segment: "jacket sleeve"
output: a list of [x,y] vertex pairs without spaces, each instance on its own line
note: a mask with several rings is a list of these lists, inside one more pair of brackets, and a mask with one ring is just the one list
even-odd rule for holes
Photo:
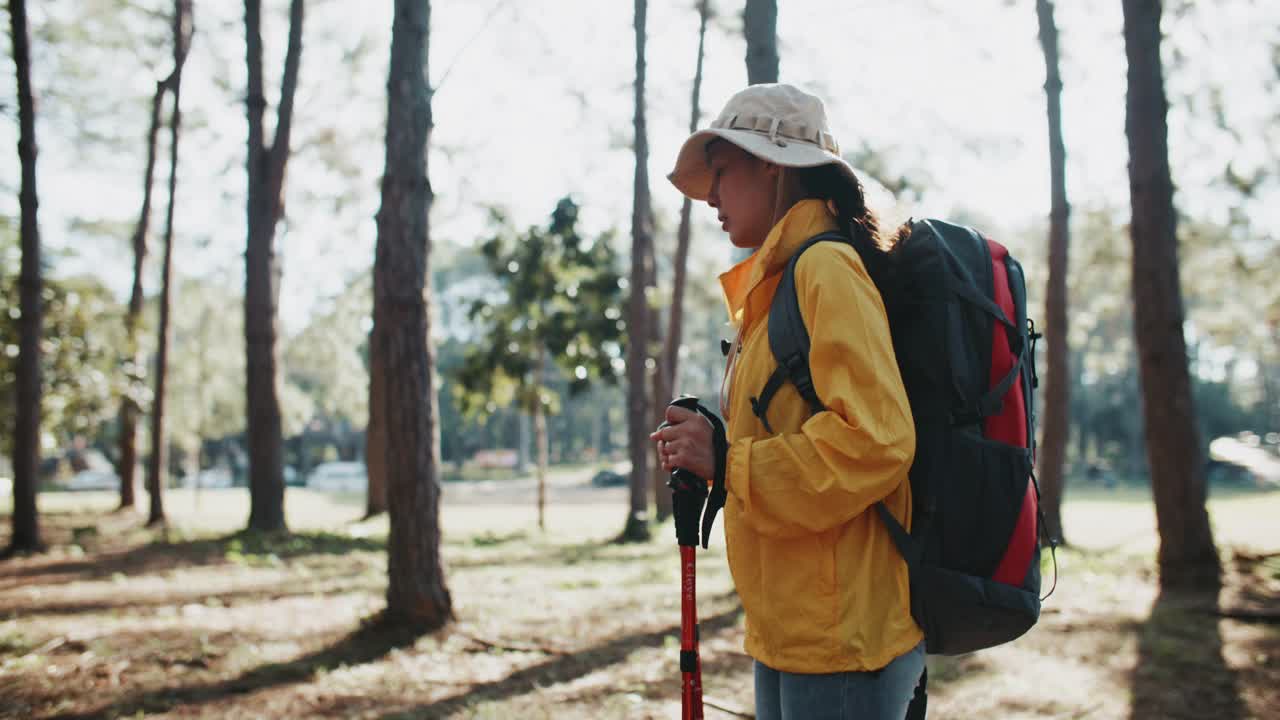
[[905,480],[915,452],[915,434],[911,411],[896,362],[883,301],[853,248],[825,242],[805,253],[797,264],[796,283],[801,311],[811,338],[810,367],[815,389],[827,410],[810,417],[797,432],[735,440],[728,453],[729,492],[743,503],[742,519],[762,535],[784,537],[823,531],[842,525],[894,491]]

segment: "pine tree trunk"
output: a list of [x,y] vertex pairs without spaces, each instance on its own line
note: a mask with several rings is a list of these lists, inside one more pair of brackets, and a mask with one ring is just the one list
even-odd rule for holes
[[[1075,455],[1077,464],[1083,464],[1089,462],[1089,437],[1087,429],[1090,423],[1087,417],[1080,417],[1080,413],[1073,411],[1069,402],[1068,407],[1069,425],[1067,445],[1075,444]],[[1070,384],[1069,396],[1074,397],[1077,389],[1081,387],[1083,375],[1083,364],[1081,360],[1084,354],[1084,349],[1073,350],[1068,346],[1068,366],[1070,374],[1069,386]]]
[[649,461],[651,445],[648,439],[651,417],[647,367],[650,333],[651,314],[645,291],[650,273],[648,265],[651,261],[652,225],[647,169],[648,150],[645,117],[645,44],[647,0],[636,0],[634,21],[636,54],[635,59],[634,151],[636,156],[631,234],[632,238],[627,356],[629,453],[632,465],[629,481],[629,509],[627,519],[619,539],[623,541],[639,541],[649,538],[648,517]]
[[606,405],[600,408],[600,411],[597,437],[598,439],[597,456],[601,458],[608,458],[614,450],[611,435],[611,409]]
[[[654,359],[655,367],[650,376],[652,388],[651,420],[650,427],[655,427],[665,420],[666,407],[672,398],[671,394],[672,390],[668,377],[667,359],[661,318],[658,308],[651,308],[649,323],[653,331],[652,345],[659,349]],[[668,486],[669,474],[663,471],[659,463],[655,462],[650,472],[650,482],[655,508],[655,522],[662,522],[672,515],[672,500]],[[653,269],[656,265],[656,259],[650,261],[649,267]],[[650,287],[656,288],[656,277]]]
[[[682,203],[677,236],[677,245],[674,262],[674,276],[672,297],[666,341],[666,360],[665,364],[667,393],[673,395],[680,390],[677,386],[679,374],[679,351],[682,341],[684,314],[683,310],[689,251],[691,240],[691,219],[692,201],[686,197]],[[699,38],[691,100],[690,134],[697,131],[701,116],[700,97],[705,49],[705,37],[709,14],[708,0],[702,0],[699,4]]]
[[[365,460],[367,479],[366,517],[372,517],[387,511],[386,472],[386,383],[385,374],[381,372],[370,372],[369,385],[369,413],[365,436]],[[370,331],[370,369],[383,367],[382,344]]]
[[[1262,370],[1263,400],[1264,413],[1263,417],[1264,427],[1273,428],[1280,427],[1280,363],[1271,363],[1264,359],[1260,364]],[[1280,350],[1280,324],[1273,324],[1272,341],[1272,347]]]
[[269,147],[265,142],[263,120],[266,104],[263,76],[260,0],[246,0],[246,23],[248,79],[248,180],[245,316],[250,504],[249,528],[266,531],[285,530],[282,431],[277,385],[278,374],[275,350],[277,309],[276,264],[274,249],[275,228],[281,213],[283,180],[289,153],[292,115],[300,59],[304,6],[303,0],[291,0],[289,31],[274,140]]
[[517,472],[522,474],[526,472],[529,466],[530,458],[530,419],[526,413],[520,410],[518,404],[516,408],[517,440]]
[[537,485],[537,519],[539,530],[546,531],[545,517],[546,488],[549,459],[549,445],[546,413],[540,395],[540,391],[544,381],[543,372],[545,360],[544,349],[540,344],[535,365],[535,387],[539,389],[539,397],[535,400],[533,420],[537,459],[536,463]]
[[[116,467],[120,480],[118,511],[136,508],[136,502],[137,428],[140,410],[134,397],[126,397],[122,399],[118,420],[121,434],[119,441],[120,458]],[[141,378],[131,378],[128,383],[131,388]],[[142,362],[137,356],[133,355],[136,364]],[[133,374],[133,369],[126,369],[126,374]]]
[[208,410],[211,404],[208,398],[208,389],[212,381],[208,360],[212,351],[209,327],[213,309],[207,306],[201,311],[199,335],[199,345],[200,349],[198,364],[199,391],[197,393],[197,400],[199,404],[197,430],[197,437],[190,454],[193,459],[193,464],[188,473],[194,480],[193,504],[197,513],[199,513],[201,484],[199,474],[204,464],[204,448],[206,439],[209,435],[207,426]]
[[744,33],[746,40],[746,63],[748,75],[748,84],[777,83],[779,78],[779,58],[777,46],[777,0],[746,0],[744,15]]
[[120,479],[120,509],[136,506],[137,426],[141,410],[138,399],[145,381],[143,370],[146,361],[140,355],[138,335],[144,300],[142,278],[150,219],[154,173],[163,99],[173,74],[168,78],[157,82],[147,137],[147,150],[144,174],[144,194],[139,219],[133,233],[132,244],[134,250],[133,279],[130,299],[125,320],[127,357],[126,374],[127,390],[121,404],[120,417],[120,461],[117,469]]
[[[749,85],[768,83],[777,83],[779,79],[779,58],[777,46],[777,0],[746,0],[743,16],[746,45],[746,54],[745,59]],[[750,257],[753,251],[751,248],[734,248],[731,253],[734,261],[738,262]]]
[[1053,13],[1053,4],[1048,0],[1037,0],[1036,6],[1039,24],[1039,35],[1046,62],[1046,90],[1051,176],[1051,206],[1048,261],[1049,271],[1046,292],[1046,322],[1044,333],[1047,346],[1047,366],[1043,432],[1037,460],[1047,532],[1052,538],[1064,539],[1061,508],[1065,484],[1065,457],[1069,439],[1070,377],[1068,339],[1068,297],[1066,279],[1068,269],[1069,213],[1065,182],[1065,150],[1062,132],[1061,109],[1062,82],[1059,70],[1058,34]]
[[[649,409],[652,414],[649,427],[655,427],[665,419],[665,408],[670,399],[670,388],[666,381],[667,371],[665,365],[664,339],[665,330],[659,307],[651,301],[648,305],[649,314],[647,327],[649,335],[646,353],[646,368],[651,386]],[[653,227],[653,214],[648,183],[647,171],[644,176],[644,210],[648,219],[648,236],[644,266],[646,270],[646,298],[658,297],[657,286],[656,240]],[[656,518],[663,519],[670,516],[671,499],[667,483],[669,476],[661,470],[660,465],[655,462],[650,473],[650,484],[656,503]],[[646,131],[645,148],[645,159],[648,157]],[[646,446],[653,447],[646,437]],[[663,515],[664,505],[667,511]]]
[[21,165],[20,208],[20,240],[22,251],[20,274],[19,352],[16,383],[17,407],[13,443],[13,488],[12,539],[6,553],[42,550],[36,499],[40,461],[41,386],[40,350],[39,346],[42,329],[42,287],[40,249],[37,215],[35,112],[30,72],[30,54],[25,1],[11,0],[9,4],[12,48],[17,78],[19,126],[18,153]]
[[[678,382],[679,372],[679,350],[682,343],[684,298],[687,275],[688,256],[691,237],[691,200],[686,197],[682,203],[677,236],[677,245],[674,262],[674,278],[665,343],[664,356],[659,364],[660,382],[657,397],[659,403],[672,401],[679,392]],[[699,38],[691,102],[690,134],[697,130],[700,119],[700,101],[706,30],[709,14],[708,0],[702,0],[699,4]],[[661,485],[655,485],[656,516],[659,523],[672,515],[672,498],[664,479]],[[658,408],[659,416],[665,412],[665,408]]]
[[1219,583],[1221,568],[1207,515],[1203,452],[1196,421],[1188,366],[1177,252],[1176,221],[1167,145],[1167,102],[1164,91],[1160,49],[1160,0],[1123,0],[1124,32],[1128,69],[1126,132],[1129,144],[1133,255],[1132,274],[1135,334],[1137,340],[1147,449],[1160,541],[1158,557],[1162,587],[1211,586]]
[[175,0],[173,27],[174,51],[174,69],[171,77],[170,88],[173,99],[173,108],[170,121],[170,169],[162,270],[157,355],[154,379],[154,397],[151,418],[151,453],[148,464],[147,485],[150,500],[149,505],[148,525],[165,523],[163,499],[167,466],[168,443],[164,431],[168,349],[170,336],[171,286],[173,243],[179,144],[181,122],[180,99],[182,69],[190,42],[192,22],[191,0]]
[[385,407],[387,491],[389,513],[387,619],[429,630],[439,628],[452,619],[451,597],[446,586],[440,552],[439,504],[441,492],[438,475],[440,446],[432,348],[429,344],[429,210],[433,196],[428,179],[426,158],[432,119],[426,75],[430,4],[419,0],[395,0],[388,88],[385,171],[382,183],[382,204],[377,216],[378,229],[375,264],[374,336],[382,345],[382,366],[371,370],[384,373],[387,389]]

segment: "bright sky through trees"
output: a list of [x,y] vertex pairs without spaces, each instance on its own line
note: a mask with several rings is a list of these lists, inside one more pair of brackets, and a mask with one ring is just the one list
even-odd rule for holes
[[[779,3],[781,78],[822,93],[845,151],[866,143],[895,171],[913,177],[927,192],[896,215],[969,213],[998,235],[1046,216],[1049,203],[1043,77],[1033,3],[978,0],[954,3],[937,0],[791,0]],[[630,99],[633,68],[630,3],[590,0],[499,0],[433,4],[432,62],[435,124],[429,168],[437,199],[431,223],[444,245],[470,245],[484,235],[485,205],[503,206],[517,227],[537,222],[559,196],[576,193],[588,233],[626,224],[631,200]],[[281,246],[286,268],[280,310],[286,330],[299,329],[319,301],[336,294],[351,275],[371,267],[380,164],[391,3],[329,1],[309,7]],[[1266,117],[1276,111],[1262,84],[1274,77],[1270,50],[1280,23],[1280,3],[1202,0],[1195,22],[1165,18],[1171,46],[1186,55],[1170,67],[1171,149],[1180,210],[1225,220],[1223,192],[1209,187],[1231,158],[1242,174],[1274,162],[1267,143],[1277,139]],[[196,35],[184,80],[184,115],[192,129],[183,146],[178,222],[179,274],[219,273],[240,288],[245,237],[243,145],[243,19],[236,3],[209,3],[198,8]],[[86,152],[72,141],[75,122],[58,101],[88,88],[62,88],[40,108],[42,231],[49,246],[77,251],[60,272],[92,270],[123,295],[130,277],[125,241],[75,230],[73,218],[132,224],[139,203],[146,102],[112,102],[111,131],[137,145],[112,152]],[[1062,38],[1068,193],[1073,205],[1127,210],[1127,154],[1124,132],[1124,63],[1119,2],[1074,0],[1057,4]],[[674,233],[680,197],[663,179],[686,131],[697,27],[697,12],[688,0],[656,0],[649,8],[649,134],[660,249]],[[720,14],[708,34],[703,108],[711,116],[745,80],[738,2],[717,1]],[[123,100],[149,97],[165,61],[150,69],[124,51],[119,63],[100,66],[94,91]],[[728,256],[705,208],[695,211],[694,278],[720,270]],[[275,98],[282,63],[286,2],[267,2],[264,11],[268,95]],[[1191,127],[1183,98],[1219,86],[1236,139],[1203,120]],[[31,9],[32,26],[79,12],[78,3],[42,3]],[[61,80],[38,62],[52,51],[36,48],[33,71],[40,96]],[[1258,202],[1254,226],[1280,223],[1280,202]],[[0,164],[0,185],[16,188],[17,162]],[[16,127],[0,123],[0,146],[14,147]],[[5,192],[0,211],[16,215],[16,193]]]

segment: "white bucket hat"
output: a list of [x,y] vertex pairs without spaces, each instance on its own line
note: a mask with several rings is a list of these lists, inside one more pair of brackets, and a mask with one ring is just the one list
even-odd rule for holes
[[674,169],[667,177],[683,194],[695,200],[705,201],[711,189],[712,177],[705,153],[706,144],[715,139],[721,138],[766,161],[785,167],[811,167],[834,163],[852,180],[857,180],[854,169],[840,157],[839,146],[828,125],[824,105],[820,98],[787,84],[756,84],[741,90],[731,98],[710,128],[695,132],[681,146]]

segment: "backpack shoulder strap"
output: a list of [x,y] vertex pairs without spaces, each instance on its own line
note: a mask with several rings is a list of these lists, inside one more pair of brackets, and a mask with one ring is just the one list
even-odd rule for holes
[[849,239],[837,233],[827,232],[810,238],[793,254],[786,266],[770,307],[768,323],[769,345],[778,365],[758,397],[751,398],[752,411],[762,422],[767,432],[774,432],[767,419],[767,408],[773,397],[785,382],[791,382],[809,406],[813,415],[826,409],[814,390],[809,364],[810,340],[799,305],[795,279],[796,265],[804,252],[817,243],[827,241],[850,243]]

